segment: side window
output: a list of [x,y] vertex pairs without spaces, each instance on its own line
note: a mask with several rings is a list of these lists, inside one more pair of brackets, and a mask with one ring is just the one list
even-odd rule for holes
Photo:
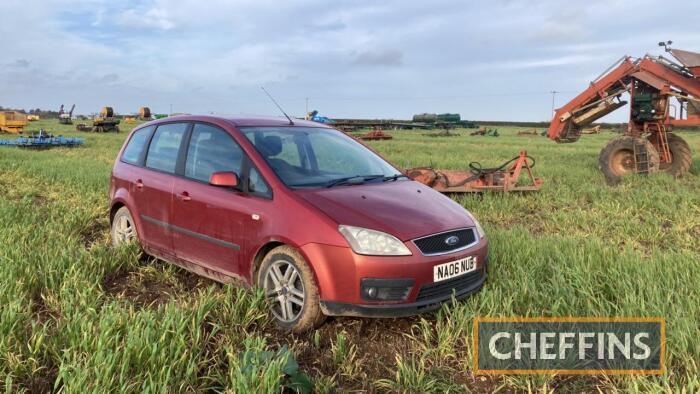
[[251,166],[249,171],[249,175],[248,190],[251,194],[266,197],[271,197],[271,195],[269,187],[260,174],[256,168]]
[[122,161],[132,164],[140,164],[139,162],[154,128],[153,125],[139,130],[133,133],[122,155]]
[[146,161],[146,167],[159,170],[173,173],[175,172],[180,145],[188,126],[188,123],[174,123],[161,125],[157,127],[149,148]]
[[242,161],[244,154],[242,150],[229,134],[217,127],[199,123],[194,126],[188,149],[185,167],[185,176],[191,178],[205,182],[208,182],[212,173],[224,171],[232,171],[241,177],[241,171]]

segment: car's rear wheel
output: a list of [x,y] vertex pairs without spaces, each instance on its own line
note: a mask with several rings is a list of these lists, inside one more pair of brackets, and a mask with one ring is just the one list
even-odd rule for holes
[[134,242],[138,242],[138,235],[134,220],[127,207],[121,207],[115,214],[111,226],[111,232],[112,242],[114,246],[117,246],[124,243]]
[[257,275],[257,283],[264,291],[269,301],[271,313],[280,328],[286,331],[291,331],[299,333],[307,331],[321,324],[326,319],[320,308],[320,299],[318,289],[311,269],[301,254],[293,248],[288,246],[279,246],[268,253],[263,260]]

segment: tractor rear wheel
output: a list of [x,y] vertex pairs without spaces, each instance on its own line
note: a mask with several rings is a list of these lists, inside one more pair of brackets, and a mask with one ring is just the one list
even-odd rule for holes
[[[664,172],[677,178],[682,176],[689,171],[692,160],[691,152],[689,146],[685,140],[678,136],[672,133],[666,133],[667,141],[671,156],[671,162],[667,163],[661,163],[659,169]],[[647,138],[651,143],[656,143],[656,135],[651,135]]]
[[637,145],[637,154],[647,156],[647,165],[648,170],[644,173],[652,173],[658,171],[659,167],[659,156],[658,152],[652,144],[647,140],[630,136],[622,136],[609,141],[607,145],[602,149],[599,158],[599,167],[604,174],[608,184],[615,185],[619,183],[624,176],[632,174],[636,172],[635,155],[635,145]]

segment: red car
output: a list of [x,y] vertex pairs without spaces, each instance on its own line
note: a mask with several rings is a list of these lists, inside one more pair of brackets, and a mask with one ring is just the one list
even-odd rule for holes
[[146,253],[215,280],[262,287],[270,299],[271,311],[282,328],[299,332],[314,328],[330,315],[385,317],[407,316],[436,308],[453,297],[462,298],[480,289],[485,280],[489,246],[483,230],[471,214],[454,201],[417,182],[411,181],[374,151],[336,129],[313,122],[275,118],[227,118],[211,116],[178,116],[146,123],[133,131],[120,151],[113,168],[110,190],[110,218],[113,243],[137,240]]

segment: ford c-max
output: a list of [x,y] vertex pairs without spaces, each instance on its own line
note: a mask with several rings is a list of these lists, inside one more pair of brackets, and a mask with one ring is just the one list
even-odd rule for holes
[[215,280],[261,287],[270,301],[271,312],[281,328],[301,332],[319,325],[326,316],[341,315],[376,317],[404,316],[432,310],[455,297],[462,298],[480,289],[485,280],[488,257],[488,241],[478,221],[460,205],[428,187],[411,180],[371,149],[340,131],[318,123],[277,118],[229,118],[210,116],[177,116],[146,123],[130,133],[115,162],[110,183],[110,212],[111,234],[114,244],[135,240],[146,253]]

